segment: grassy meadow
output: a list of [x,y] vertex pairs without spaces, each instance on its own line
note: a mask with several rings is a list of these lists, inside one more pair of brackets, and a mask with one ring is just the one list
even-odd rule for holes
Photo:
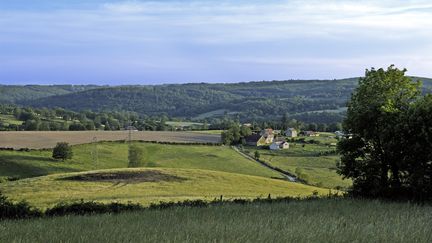
[[[81,199],[105,202],[117,201],[122,202],[134,201],[145,205],[161,201],[180,201],[188,199],[200,199],[211,200],[222,195],[228,198],[247,198],[264,197],[270,194],[274,196],[307,196],[317,193],[322,195],[327,194],[328,190],[296,183],[291,183],[283,180],[280,174],[242,156],[229,147],[225,146],[185,145],[174,145],[138,142],[132,143],[142,148],[144,152],[144,157],[141,164],[142,168],[128,169],[128,144],[123,142],[101,142],[97,143],[77,145],[73,146],[74,159],[63,161],[51,159],[52,150],[10,151],[4,150],[0,152],[0,175],[4,182],[0,184],[0,190],[14,201],[27,200],[31,205],[41,208],[50,207],[60,202],[76,201]],[[136,170],[141,171],[158,171],[184,179],[180,181],[159,180],[147,182],[133,179],[127,180],[116,180],[106,181],[102,180],[82,181],[61,179],[66,177],[91,173],[125,173]],[[93,151],[97,151],[98,157],[97,161],[93,159]],[[20,178],[20,180],[6,181],[6,178]]]
[[[333,144],[338,141],[329,133],[321,133],[319,137],[302,137],[307,142],[312,140],[320,142],[314,144],[306,143],[307,144],[300,143],[298,137],[294,142],[290,142],[290,148],[286,150],[273,150],[260,149],[261,160],[263,160],[271,165],[292,173],[307,181],[309,184],[326,188],[348,188],[351,184],[351,180],[344,180],[336,172],[336,164],[339,160],[339,156],[335,154],[323,155],[323,153],[336,150],[336,148]],[[244,151],[252,156],[256,149],[256,148],[248,146],[244,146]]]
[[109,214],[89,216],[71,216],[22,220],[0,221],[0,242],[432,242],[432,207],[401,203],[387,203],[376,201],[366,201],[346,199],[326,199],[324,200],[300,201],[285,203],[234,205],[211,206],[206,208],[189,208],[181,207],[162,210],[150,210],[117,214],[113,215]]
[[[196,199],[213,200],[221,195],[225,198],[247,198],[266,197],[270,194],[275,197],[282,197],[287,196],[300,197],[309,196],[315,193],[322,195],[328,194],[328,190],[297,183],[293,183],[278,179],[273,179],[262,177],[215,171],[192,169],[153,169],[121,169],[96,171],[76,173],[59,174],[13,181],[0,184],[0,191],[14,201],[26,200],[33,206],[40,208],[51,207],[58,203],[83,200],[88,201],[96,201],[106,203],[114,201],[125,203],[129,201],[146,205],[163,201],[183,201],[189,199]],[[108,173],[112,175],[123,173],[132,173],[135,172],[163,173],[164,177],[158,177],[150,181],[142,181],[138,178],[130,178],[122,180],[104,180],[100,173]],[[89,175],[96,177],[92,180],[78,179],[73,177]],[[170,177],[179,178],[179,180],[171,180]],[[147,178],[152,176],[147,174]]]
[[[101,142],[94,144],[85,144],[72,146],[74,155],[71,160],[61,161],[55,160],[51,158],[52,150],[13,151],[0,151],[0,177],[9,177],[24,178],[47,175],[57,173],[63,173],[85,171],[103,169],[124,168],[128,168],[128,144],[121,142]],[[149,143],[133,142],[144,150],[144,158],[142,162],[143,167],[175,168],[192,169],[199,169],[228,172],[266,177],[276,177],[281,178],[280,174],[266,168],[243,157],[228,147],[224,146],[186,145],[173,145]],[[98,157],[97,161],[94,162],[92,152],[97,151]]]

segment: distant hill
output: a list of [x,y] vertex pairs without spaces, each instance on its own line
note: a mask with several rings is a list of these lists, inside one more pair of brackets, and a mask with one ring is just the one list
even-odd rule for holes
[[45,86],[41,85],[26,85],[22,86],[18,85],[0,85],[0,103],[16,103],[23,100],[32,100],[51,96],[56,95],[62,95],[86,90],[93,89],[101,86],[89,85],[49,85]]
[[[196,120],[209,119],[226,115],[237,116],[242,120],[270,120],[288,113],[290,117],[309,122],[319,122],[328,123],[342,120],[346,104],[358,82],[358,77],[349,79],[329,80],[296,80],[251,82],[227,84],[212,84],[202,83],[144,86],[120,86],[108,87],[86,86],[15,86],[16,92],[9,88],[11,101],[21,105],[52,108],[59,107],[72,110],[113,111],[125,110],[151,116],[167,115],[172,117],[195,118]],[[423,82],[425,92],[432,92],[432,79],[420,78]],[[0,91],[9,86],[0,86]],[[19,87],[23,87],[20,91]]]

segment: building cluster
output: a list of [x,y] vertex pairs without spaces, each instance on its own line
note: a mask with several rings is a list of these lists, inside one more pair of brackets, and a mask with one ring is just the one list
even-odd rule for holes
[[268,146],[270,150],[289,149],[290,145],[286,138],[293,138],[297,137],[301,135],[310,137],[319,136],[319,133],[311,131],[304,131],[300,133],[294,128],[289,128],[284,131],[279,130],[275,130],[268,128],[259,132],[255,132],[255,133],[249,136],[245,137],[245,141],[247,145],[260,147],[261,146]]

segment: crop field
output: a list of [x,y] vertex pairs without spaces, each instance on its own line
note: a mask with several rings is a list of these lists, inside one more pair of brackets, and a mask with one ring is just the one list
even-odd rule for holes
[[[199,199],[212,200],[222,195],[226,198],[246,198],[267,197],[269,193],[274,196],[310,196],[315,192],[321,195],[328,195],[328,190],[282,180],[262,177],[215,171],[191,169],[172,169],[148,168],[146,169],[120,169],[61,174],[18,180],[0,184],[0,190],[7,196],[15,201],[26,200],[32,205],[39,208],[51,207],[60,202],[66,202],[77,201],[81,199],[99,201],[104,203],[115,201],[126,203],[130,201],[145,205],[162,201],[182,201],[188,199]],[[142,175],[139,173],[147,173]]]
[[[0,132],[0,148],[13,148],[17,149],[22,148],[38,149],[45,148],[51,148],[55,146],[57,142],[67,142],[72,145],[90,143],[96,138],[99,141],[108,141],[127,140],[129,131],[33,131],[19,132]],[[187,132],[175,132],[153,131],[132,131],[132,140],[134,140],[168,142],[187,143],[220,143],[220,136],[216,135]]]
[[[85,171],[103,169],[124,168],[128,168],[128,144],[121,142],[101,142],[97,143],[77,145],[73,146],[74,157],[70,160],[62,161],[55,160],[51,158],[52,150],[12,151],[0,151],[0,177],[26,178],[57,173],[63,173]],[[146,167],[179,168],[188,169],[199,169],[219,171],[266,177],[274,177],[281,178],[280,174],[264,167],[243,157],[228,147],[224,146],[184,145],[174,145],[133,142],[144,150],[144,157],[141,166]],[[97,151],[97,159],[91,154]]]
[[344,199],[326,199],[324,200],[303,201],[284,203],[212,206],[205,208],[193,208],[181,207],[163,210],[152,210],[114,214],[86,216],[71,216],[39,219],[0,221],[0,242],[396,242],[432,242],[432,207],[412,204]]

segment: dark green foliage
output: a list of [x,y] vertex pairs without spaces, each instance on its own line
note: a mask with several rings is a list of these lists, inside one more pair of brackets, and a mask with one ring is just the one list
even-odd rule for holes
[[124,204],[113,202],[114,203],[105,204],[89,201],[91,202],[86,202],[82,201],[75,203],[61,203],[57,205],[52,208],[46,210],[45,215],[48,216],[79,215],[97,214],[108,213],[116,213],[128,211],[133,211],[145,209],[141,205],[137,204],[127,203],[129,204]]
[[390,66],[387,70],[381,69],[367,71],[365,78],[361,79],[357,89],[348,105],[347,117],[344,123],[344,129],[353,135],[351,139],[342,139],[338,145],[338,149],[341,154],[341,162],[338,166],[340,175],[353,180],[353,195],[369,197],[407,198],[421,200],[432,199],[431,162],[432,158],[430,146],[432,139],[432,102],[430,96],[422,97],[419,87],[421,83],[412,81],[411,78],[405,76],[405,70],[400,70]]
[[76,92],[83,91],[96,88],[100,88],[102,86],[86,85],[52,85],[48,86],[34,85],[27,85],[23,86],[13,85],[0,85],[0,103],[14,103],[18,101],[26,100],[30,100],[57,95],[61,95]]
[[18,203],[14,203],[10,201],[7,197],[1,194],[1,191],[0,193],[0,220],[5,219],[13,219],[28,218],[35,217],[43,215],[42,214],[39,210],[31,208],[29,204],[23,201]]
[[144,156],[144,151],[142,147],[135,145],[129,145],[128,154],[128,167],[130,168],[141,167],[143,162]]
[[54,147],[52,157],[55,159],[60,159],[64,161],[64,160],[71,159],[73,155],[72,148],[68,143],[64,142],[60,142]]
[[[85,110],[100,111],[127,110],[136,112],[142,115],[159,116],[167,114],[172,117],[182,117],[191,118],[207,112],[224,109],[235,113],[242,120],[268,120],[269,115],[279,120],[282,114],[289,113],[291,117],[298,112],[298,116],[312,116],[300,113],[324,110],[334,110],[345,106],[345,103],[356,84],[356,79],[345,79],[343,80],[298,80],[242,83],[232,84],[194,84],[147,86],[129,86],[102,88],[56,96],[48,97],[30,101],[23,101],[19,104],[41,107],[60,107],[77,111]],[[328,116],[336,115],[326,120],[333,122],[340,121],[341,117],[335,113]],[[315,119],[319,119],[319,115],[312,115]]]
[[261,159],[260,158],[260,154],[258,150],[257,149],[254,153],[254,158],[257,160]]
[[84,201],[69,203],[60,203],[51,208],[49,208],[44,212],[31,208],[27,203],[23,202],[14,204],[5,197],[0,194],[0,219],[15,219],[41,217],[53,217],[69,215],[90,215],[97,214],[118,213],[131,211],[152,210],[162,210],[172,208],[177,208],[192,207],[196,208],[223,205],[229,205],[238,204],[242,205],[249,204],[276,203],[286,203],[298,201],[321,200],[342,198],[338,195],[329,193],[327,196],[320,199],[314,196],[298,198],[299,197],[281,197],[271,198],[270,195],[266,198],[246,199],[242,199],[224,200],[222,196],[211,201],[198,200],[188,200],[177,202],[166,202],[152,203],[149,207],[145,207],[140,204],[130,202],[125,204],[116,202],[106,204],[92,201]]

